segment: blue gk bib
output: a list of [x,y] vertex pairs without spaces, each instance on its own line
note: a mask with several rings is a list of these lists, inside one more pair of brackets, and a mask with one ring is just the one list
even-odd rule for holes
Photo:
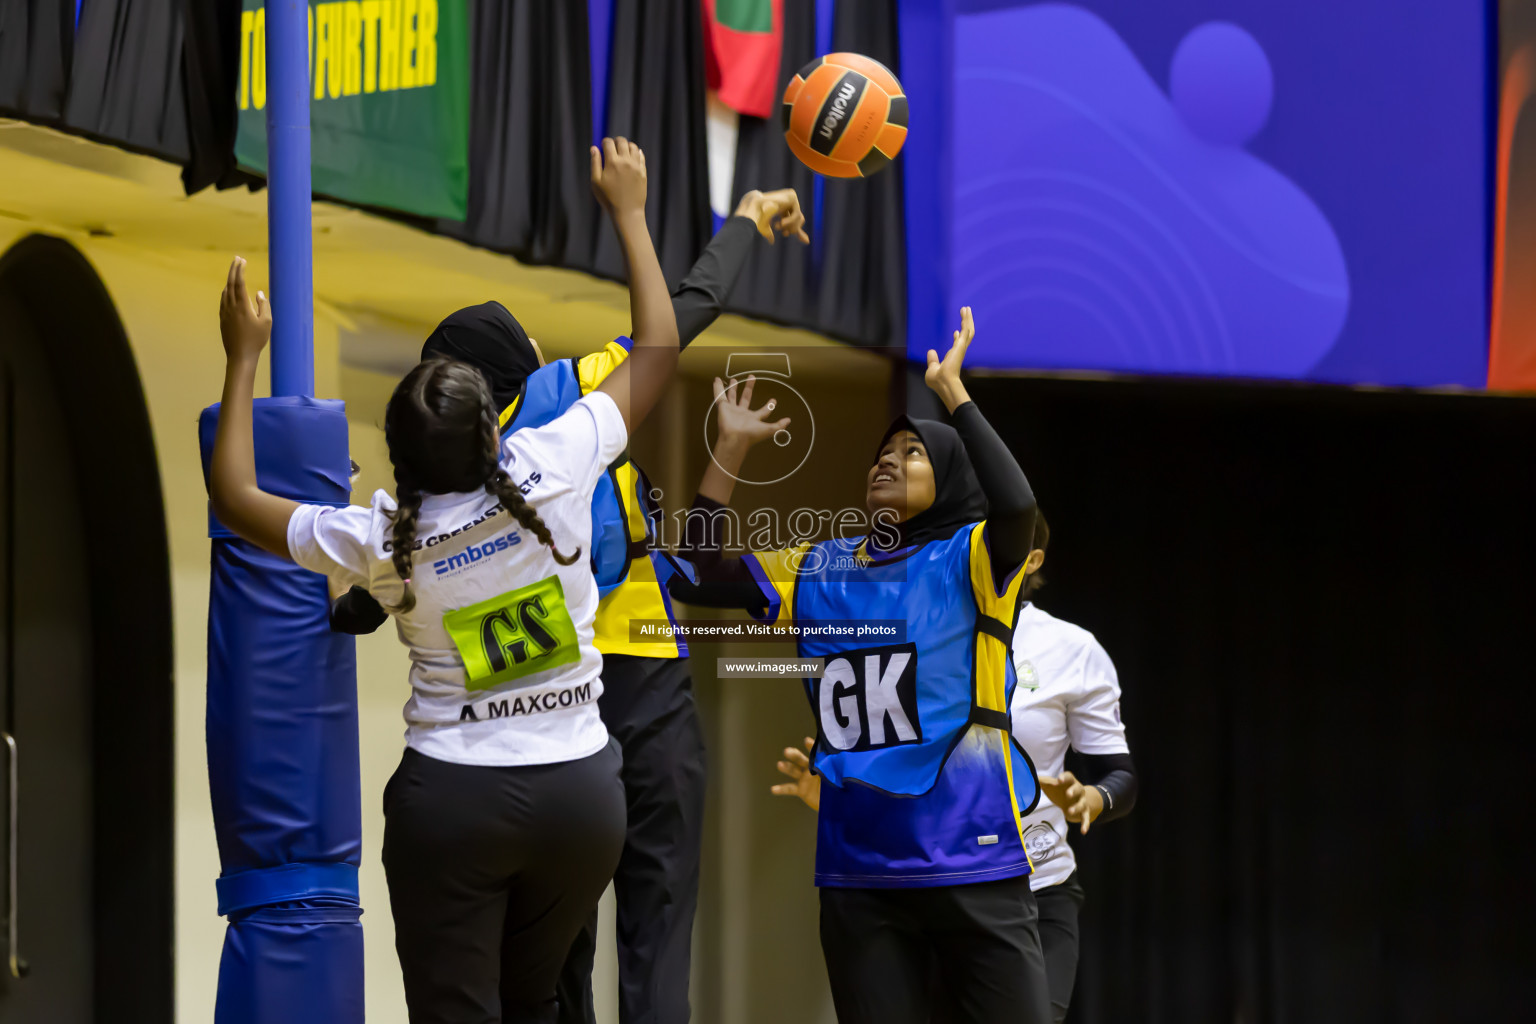
[[862,560],[849,542],[829,541],[811,547],[794,578],[793,621],[798,628],[824,623],[905,620],[906,636],[899,644],[859,645],[832,637],[804,636],[797,642],[801,656],[826,658],[823,677],[806,680],[806,692],[818,725],[814,767],[824,777],[817,852],[818,885],[869,887],[961,884],[1023,874],[1031,870],[1017,822],[1038,800],[1038,785],[1028,757],[1012,738],[1006,709],[1016,680],[1009,649],[1018,605],[1019,580],[1009,580],[1001,592],[994,591],[980,524],[884,559]]

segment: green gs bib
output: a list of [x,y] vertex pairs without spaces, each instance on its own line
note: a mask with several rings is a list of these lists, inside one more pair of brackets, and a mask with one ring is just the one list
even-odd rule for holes
[[559,577],[552,576],[535,583],[470,606],[445,613],[443,621],[465,664],[467,677],[466,690],[486,690],[509,681],[579,661],[580,651],[576,628],[570,616]]

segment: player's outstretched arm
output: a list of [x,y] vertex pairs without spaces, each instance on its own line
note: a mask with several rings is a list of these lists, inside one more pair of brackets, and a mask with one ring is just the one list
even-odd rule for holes
[[1014,456],[971,399],[961,377],[961,367],[976,330],[971,309],[965,306],[961,311],[961,328],[954,332],[952,345],[941,360],[935,350],[928,350],[925,382],[942,400],[963,443],[989,507],[987,519],[987,539],[994,581],[1002,581],[1022,567],[1033,551],[1034,529],[1037,513],[1037,500],[1024,473]]
[[209,478],[210,498],[216,518],[238,536],[274,554],[288,558],[287,525],[298,503],[262,491],[258,485],[254,454],[252,415],[254,379],[259,358],[269,339],[272,321],[271,308],[264,294],[258,291],[254,303],[248,294],[245,279],[246,260],[237,256],[231,265],[220,303],[220,331],[226,354],[226,372]]
[[791,424],[790,418],[768,419],[777,404],[772,399],[755,411],[750,404],[755,377],[749,376],[744,382],[713,380],[718,434],[711,462],[707,467],[694,502],[685,519],[682,553],[691,561],[698,574],[697,582],[675,575],[669,583],[669,591],[676,600],[707,607],[743,608],[756,614],[767,606],[767,600],[755,577],[740,557],[724,556],[721,516],[730,515],[727,509],[742,462],[752,446]]
[[754,235],[760,235],[772,245],[776,235],[798,238],[802,243],[810,242],[805,227],[806,220],[795,189],[787,188],[768,192],[750,191],[743,196],[732,216],[717,233],[672,295],[677,319],[681,348],[685,348],[718,319],[755,243]]
[[604,139],[602,148],[591,147],[591,180],[594,193],[615,221],[628,268],[634,350],[597,388],[614,400],[630,433],[644,419],[671,381],[678,359],[678,328],[671,300],[644,217],[647,185],[644,153],[624,138]]

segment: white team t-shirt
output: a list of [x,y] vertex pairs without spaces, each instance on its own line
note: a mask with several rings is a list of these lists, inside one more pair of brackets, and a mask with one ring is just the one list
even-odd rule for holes
[[[1013,658],[1018,682],[1010,706],[1014,736],[1028,752],[1038,774],[1059,776],[1069,746],[1088,755],[1129,753],[1119,709],[1120,693],[1115,667],[1106,652],[1089,631],[1050,615],[1029,602],[1021,608],[1013,639]],[[1067,824],[1064,812],[1042,794],[1037,809],[1023,820],[1024,842],[1035,869],[1030,886],[1035,891],[1065,881],[1076,867],[1075,856],[1067,840]]]
[[[502,443],[501,464],[551,531],[555,545],[563,554],[582,553],[565,567],[485,491],[425,496],[422,501],[412,573],[416,604],[409,613],[395,616],[399,636],[409,649],[412,694],[404,709],[407,745],[430,757],[455,763],[500,766],[542,764],[577,759],[601,750],[609,737],[597,710],[602,660],[592,641],[599,594],[590,566],[591,501],[598,479],[627,444],[626,427],[611,397],[594,391],[544,427],[516,431]],[[295,562],[347,586],[362,585],[387,609],[397,606],[404,590],[391,560],[393,498],[379,490],[368,507],[301,506],[290,519],[287,544]]]

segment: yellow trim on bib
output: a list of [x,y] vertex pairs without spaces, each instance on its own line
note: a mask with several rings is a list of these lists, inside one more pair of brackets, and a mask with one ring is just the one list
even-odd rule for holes
[[[1003,592],[999,594],[994,584],[989,551],[984,541],[985,522],[974,527],[970,539],[970,573],[973,595],[978,613],[1002,622],[1011,632],[1016,625],[1021,590],[1025,577],[1022,567],[1015,572]],[[978,631],[975,637],[975,701],[978,707],[1008,714],[1006,687],[1007,669],[1011,654],[1010,646],[999,637]],[[1022,829],[1023,810],[1019,805],[1014,780],[1011,745],[1008,734],[998,729],[991,729],[1000,739],[1014,821],[1021,846],[1029,857]]]

